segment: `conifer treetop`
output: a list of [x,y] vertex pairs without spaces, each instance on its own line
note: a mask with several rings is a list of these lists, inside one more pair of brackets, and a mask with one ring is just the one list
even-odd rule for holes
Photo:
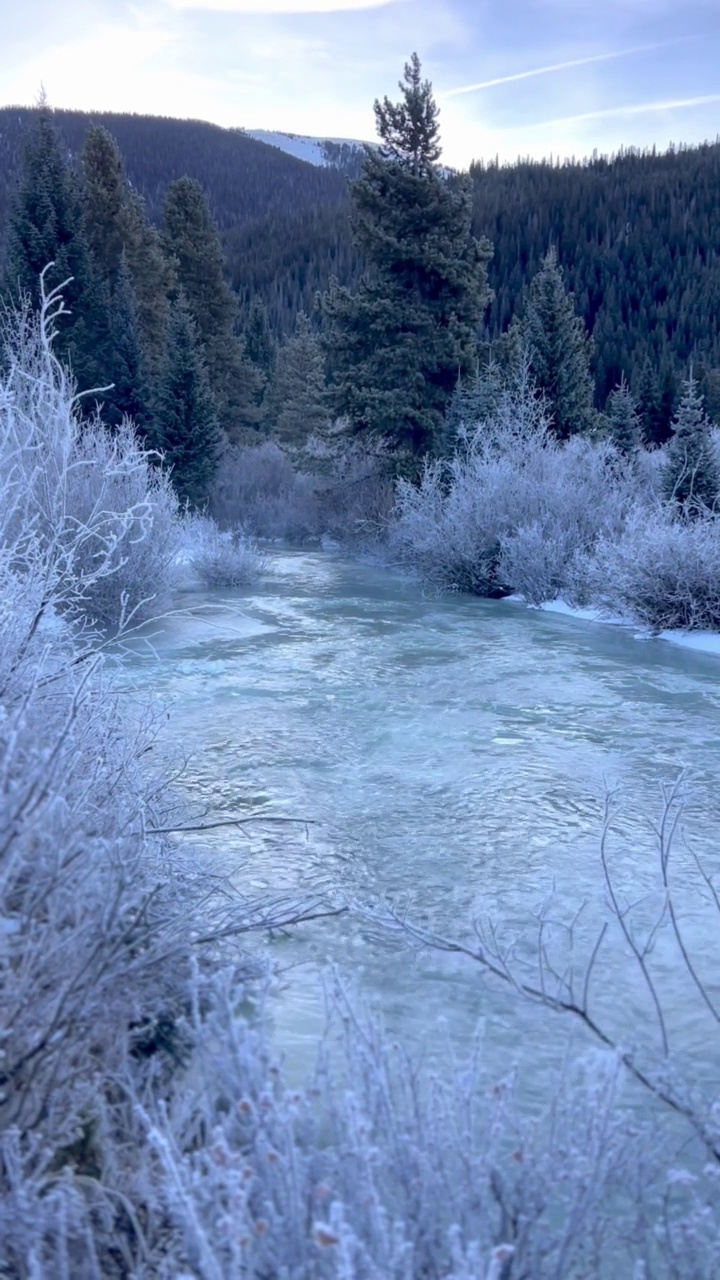
[[711,433],[712,424],[706,413],[703,398],[692,372],[683,384],[683,393],[672,424],[673,434],[668,446],[664,477],[664,489],[666,498],[690,512],[703,509],[716,510],[720,494],[720,474],[713,451]]
[[376,99],[374,106],[378,134],[381,140],[380,153],[384,160],[390,160],[409,168],[415,177],[428,173],[437,162],[441,154],[439,131],[439,110],[433,96],[431,82],[421,78],[421,64],[417,53],[413,53],[409,62],[405,64],[403,79],[398,83],[403,97],[399,103],[392,103],[386,95],[382,102]]

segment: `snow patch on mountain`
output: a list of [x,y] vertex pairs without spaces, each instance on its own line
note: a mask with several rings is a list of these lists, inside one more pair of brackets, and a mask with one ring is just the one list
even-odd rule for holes
[[245,135],[268,145],[273,146],[296,158],[318,167],[333,167],[345,170],[354,158],[356,162],[365,144],[356,140],[337,138],[318,138],[277,131],[243,129]]

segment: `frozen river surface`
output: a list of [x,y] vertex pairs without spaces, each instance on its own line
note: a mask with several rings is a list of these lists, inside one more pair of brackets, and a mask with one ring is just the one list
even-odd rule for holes
[[[231,857],[237,883],[250,891],[315,890],[334,901],[391,902],[421,924],[455,937],[467,936],[474,918],[493,917],[518,936],[520,955],[532,947],[532,914],[554,888],[554,916],[566,921],[586,902],[578,933],[579,955],[585,954],[606,907],[598,849],[606,788],[619,788],[608,851],[620,893],[650,919],[657,902],[657,853],[650,823],[660,815],[661,788],[688,770],[683,831],[712,872],[719,868],[716,836],[720,814],[720,661],[613,627],[466,597],[434,598],[393,574],[327,553],[277,553],[263,582],[246,591],[186,595],[178,602],[183,612],[154,628],[153,653],[139,645],[131,664],[139,681],[169,703],[167,742],[186,755],[185,794],[214,817],[259,811],[313,819],[311,828],[255,828],[250,838],[222,829],[208,841],[208,849]],[[297,1064],[308,1060],[324,1021],[320,974],[330,960],[349,973],[358,998],[380,1008],[389,1027],[431,1056],[449,1041],[463,1046],[481,1022],[492,1069],[519,1059],[531,1093],[556,1071],[565,1041],[560,1019],[482,977],[469,961],[427,951],[355,914],[312,925],[268,944],[283,976],[272,1010],[278,1035]],[[621,940],[611,935],[596,983],[596,998],[621,1035],[654,1034],[643,989],[630,978]],[[662,934],[652,960],[668,994],[668,1017],[680,1048],[712,1070],[705,1024],[681,976],[671,941]],[[693,877],[691,860],[679,841],[675,874],[687,933],[709,966],[720,931]],[[707,970],[719,996],[718,967]]]

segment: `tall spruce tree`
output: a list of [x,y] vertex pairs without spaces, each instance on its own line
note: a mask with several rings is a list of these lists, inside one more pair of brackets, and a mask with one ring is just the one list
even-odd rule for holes
[[443,436],[443,418],[460,376],[473,372],[478,331],[488,296],[485,272],[491,249],[472,235],[472,196],[468,180],[444,175],[438,168],[440,149],[438,111],[429,81],[422,79],[420,61],[415,53],[405,68],[400,102],[374,102],[380,148],[366,150],[360,179],[351,185],[354,237],[370,268],[356,292],[333,285],[324,300],[325,337],[335,410],[349,417],[356,431],[368,430],[385,435],[400,453],[416,455],[439,450]]
[[642,426],[641,420],[635,400],[624,377],[618,386],[613,390],[608,398],[605,411],[609,437],[618,450],[627,456],[633,456],[641,446]]
[[279,349],[275,377],[270,394],[270,418],[274,434],[281,444],[292,447],[302,447],[310,435],[322,435],[327,428],[329,417],[329,403],[323,350],[306,315],[302,312],[297,316],[295,332]]
[[271,380],[274,372],[277,353],[277,344],[270,328],[266,304],[256,296],[251,303],[244,328],[245,349],[247,356],[267,381]]
[[145,362],[149,372],[157,371],[162,361],[165,337],[169,316],[169,298],[175,286],[175,275],[171,264],[164,253],[158,232],[149,222],[142,199],[135,191],[128,188],[121,213],[123,251],[125,255],[134,293]]
[[520,328],[522,342],[529,355],[531,373],[537,388],[545,400],[555,435],[561,439],[591,431],[597,417],[593,404],[594,388],[590,368],[592,345],[583,321],[575,312],[573,296],[567,292],[555,249],[550,248],[531,284]]
[[257,371],[246,356],[243,342],[236,332],[238,317],[237,301],[226,278],[224,258],[217,230],[213,222],[200,183],[184,176],[170,185],[167,191],[163,215],[163,243],[195,324],[222,426],[230,439],[241,437],[243,429],[256,427],[262,415],[259,406],[262,384]]
[[101,285],[93,271],[77,177],[71,170],[49,108],[43,103],[27,134],[18,185],[15,192],[10,219],[6,274],[8,292],[14,297],[25,294],[36,307],[39,301],[41,272],[52,264],[45,277],[46,288],[51,289],[67,281],[63,293],[67,314],[60,317],[55,349],[58,355],[70,365],[81,391],[103,384],[107,337],[107,308]]
[[720,493],[720,473],[714,454],[711,435],[712,424],[707,416],[697,383],[692,374],[683,384],[683,393],[672,424],[673,433],[667,449],[667,458],[663,478],[665,498],[692,513],[707,508],[715,511]]
[[146,427],[150,411],[149,395],[136,301],[125,254],[120,259],[110,304],[108,379],[113,383],[104,400],[104,415],[110,426],[116,425],[128,416],[141,429]]
[[636,385],[636,398],[641,421],[643,443],[649,448],[655,448],[667,441],[669,432],[663,427],[663,416],[662,395],[657,370],[647,356],[642,363]]
[[164,454],[166,461],[172,468],[172,481],[180,499],[197,508],[205,504],[219,458],[222,437],[217,421],[216,408],[194,321],[181,293],[173,305],[169,319],[165,351],[155,394],[152,420],[148,434],[151,444]]
[[97,273],[107,286],[111,295],[118,274],[124,249],[123,212],[127,191],[121,155],[113,138],[103,127],[93,125],[87,131],[82,153],[82,167],[84,180],[83,201],[88,244]]
[[138,327],[144,362],[149,370],[156,370],[161,359],[169,310],[169,297],[174,280],[170,265],[163,253],[158,232],[149,224],[141,197],[130,188],[125,176],[123,161],[117,144],[109,132],[100,126],[91,126],[86,135],[82,155],[84,182],[84,206],[89,245],[96,271],[111,301],[123,256],[135,298]]

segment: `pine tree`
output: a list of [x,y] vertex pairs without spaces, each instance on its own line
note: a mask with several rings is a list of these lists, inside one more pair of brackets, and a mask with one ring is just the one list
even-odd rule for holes
[[566,291],[555,249],[550,249],[531,284],[523,318],[520,328],[523,343],[529,355],[531,372],[538,390],[545,398],[554,433],[561,439],[590,431],[597,419],[593,404],[594,387],[590,369],[592,346],[582,319],[575,314],[573,296]]
[[692,513],[705,508],[714,510],[720,494],[720,473],[714,454],[711,435],[711,423],[707,416],[697,383],[692,374],[683,384],[684,390],[672,424],[673,433],[667,449],[667,458],[663,479],[663,486],[666,498]]
[[322,435],[328,426],[329,408],[324,355],[307,316],[301,312],[297,318],[295,332],[279,349],[275,379],[270,394],[270,416],[274,433],[281,444],[292,447],[301,447],[310,435]]
[[239,438],[245,429],[256,427],[261,417],[259,402],[262,392],[262,381],[246,355],[243,342],[237,335],[235,328],[238,317],[237,301],[226,279],[224,259],[218,233],[212,220],[200,183],[185,176],[171,184],[167,192],[163,216],[163,243],[196,326],[220,420],[230,440]]
[[448,408],[445,424],[445,431],[447,443],[446,452],[452,453],[454,445],[463,431],[471,431],[489,419],[497,405],[505,385],[505,380],[502,369],[491,359],[483,368],[478,367],[473,376],[464,380],[459,379]]
[[82,153],[82,165],[84,180],[83,201],[88,244],[98,276],[107,284],[111,294],[119,271],[124,247],[123,224],[123,210],[127,193],[127,187],[120,152],[113,138],[103,127],[91,126],[87,131]]
[[6,274],[8,291],[12,296],[27,295],[35,307],[40,300],[40,274],[52,263],[45,275],[46,288],[51,289],[67,281],[63,293],[67,314],[59,319],[55,351],[71,368],[81,390],[97,387],[104,382],[104,366],[107,353],[107,307],[101,284],[93,273],[77,180],[70,169],[48,107],[43,104],[28,133],[22,159],[21,175],[11,211]]
[[637,383],[637,400],[641,422],[643,444],[649,448],[656,448],[667,441],[668,434],[663,427],[663,418],[662,395],[657,372],[647,356],[642,365]]
[[220,454],[221,436],[217,421],[216,408],[201,350],[195,324],[181,293],[171,309],[165,351],[155,396],[152,424],[148,433],[150,441],[164,456],[167,464],[171,466],[173,483],[180,499],[195,507],[202,507],[206,501]]
[[159,234],[148,220],[142,198],[134,191],[128,188],[121,212],[122,242],[134,293],[145,362],[149,373],[158,369],[162,360],[165,337],[169,316],[169,297],[175,285],[174,272],[163,251]]
[[146,425],[149,409],[142,345],[136,302],[126,258],[124,254],[120,257],[110,308],[110,356],[108,375],[113,387],[104,397],[104,415],[109,425],[114,426],[129,416],[140,429]]
[[245,350],[248,358],[268,382],[272,381],[277,354],[277,344],[271,332],[266,304],[256,296],[250,306],[244,331]]
[[467,180],[443,175],[437,167],[440,151],[438,112],[429,82],[422,79],[419,58],[414,54],[400,83],[402,98],[397,104],[375,101],[375,114],[381,147],[366,150],[361,178],[351,185],[355,240],[370,268],[355,294],[334,284],[323,302],[327,326],[325,338],[336,412],[348,415],[355,429],[385,434],[399,452],[415,456],[441,448],[444,415],[460,376],[471,374],[475,363],[478,328],[488,297],[485,274],[490,248],[472,235],[472,195]]
[[606,405],[605,414],[610,439],[619,451],[628,456],[635,454],[640,447],[642,426],[636,403],[627,382],[623,378],[618,386],[611,392]]

